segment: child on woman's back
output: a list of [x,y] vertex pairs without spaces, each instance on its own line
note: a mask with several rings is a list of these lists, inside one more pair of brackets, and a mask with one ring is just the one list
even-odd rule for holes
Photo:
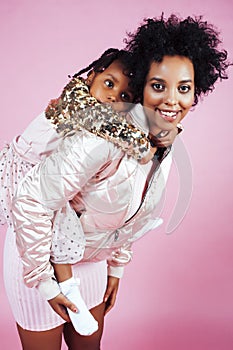
[[[34,121],[30,125],[22,135],[14,140],[10,146],[2,151],[1,158],[1,169],[5,175],[2,179],[1,194],[4,216],[9,225],[12,225],[11,214],[11,200],[18,183],[33,165],[56,149],[62,136],[68,136],[78,129],[83,128],[109,140],[139,160],[149,155],[149,143],[145,135],[135,127],[127,123],[125,118],[117,112],[126,112],[130,103],[138,101],[136,94],[130,83],[130,55],[122,50],[109,49],[98,60],[93,62],[90,66],[76,74],[67,85],[58,99],[51,101],[45,112]],[[68,202],[66,207],[57,212],[53,220],[53,237],[46,237],[47,240],[52,240],[51,258],[59,285],[54,281],[53,286],[37,276],[26,277],[25,281],[30,287],[30,279],[38,278],[38,289],[44,298],[50,300],[57,296],[61,290],[71,302],[67,307],[70,318],[76,330],[83,335],[89,335],[98,329],[97,323],[89,312],[82,299],[79,291],[78,282],[72,278],[71,264],[81,261],[85,247],[85,238],[78,217]],[[173,139],[177,131],[171,128],[170,134],[161,140],[165,145],[171,143],[169,137]],[[56,310],[64,320],[68,320],[66,313],[62,310]],[[88,70],[88,75],[86,81],[78,76]]]

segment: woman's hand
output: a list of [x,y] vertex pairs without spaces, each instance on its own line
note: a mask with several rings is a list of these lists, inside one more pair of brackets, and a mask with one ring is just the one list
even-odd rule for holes
[[48,300],[48,301],[50,305],[57,314],[61,317],[67,322],[70,322],[70,319],[67,313],[66,308],[68,308],[72,311],[74,312],[78,312],[78,310],[76,306],[67,298],[61,293],[60,294],[55,297],[55,298]]
[[116,299],[116,297],[119,285],[119,278],[108,276],[108,282],[106,291],[104,297],[104,301],[106,304],[105,311],[105,315],[112,309],[115,303]]

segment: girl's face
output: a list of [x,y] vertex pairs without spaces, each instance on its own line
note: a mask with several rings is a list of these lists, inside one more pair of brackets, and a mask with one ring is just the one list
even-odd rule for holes
[[118,102],[118,104],[113,107],[119,111],[123,111],[129,108],[127,104],[133,102],[133,95],[130,90],[129,85],[129,78],[123,73],[124,67],[120,61],[116,60],[108,66],[103,72],[98,73],[92,72],[88,79],[91,83],[90,84],[90,94],[94,97],[99,101],[103,103],[113,103]]
[[155,135],[162,130],[166,130],[167,123],[172,123],[176,125],[184,118],[192,106],[194,101],[194,68],[191,60],[183,56],[164,56],[162,62],[152,62],[148,75],[147,74],[143,95],[143,104],[146,108],[146,112],[148,119],[149,127],[151,134]]

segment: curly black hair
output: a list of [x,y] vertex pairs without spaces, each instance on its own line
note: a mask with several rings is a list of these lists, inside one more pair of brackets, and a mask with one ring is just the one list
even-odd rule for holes
[[132,78],[132,83],[142,96],[145,79],[148,73],[152,61],[161,62],[166,55],[171,56],[177,55],[189,58],[193,62],[195,77],[195,82],[194,105],[198,103],[199,97],[206,94],[214,89],[214,85],[216,81],[228,78],[226,70],[230,64],[227,60],[227,51],[217,49],[222,42],[219,37],[219,33],[213,26],[202,19],[202,16],[194,17],[189,17],[182,19],[173,14],[166,20],[163,14],[158,18],[152,18],[144,19],[143,24],[139,27],[135,33],[128,33],[128,37],[124,41],[126,44],[126,50],[132,53],[135,60],[134,66],[135,68]]
[[123,65],[125,68],[124,74],[130,76],[131,67],[130,63],[131,53],[125,50],[121,50],[114,48],[109,48],[97,59],[95,60],[91,63],[85,68],[76,73],[73,77],[77,77],[81,75],[86,72],[91,72],[89,71],[94,70],[96,72],[101,72],[110,66],[110,64],[114,62],[115,60],[119,60]]

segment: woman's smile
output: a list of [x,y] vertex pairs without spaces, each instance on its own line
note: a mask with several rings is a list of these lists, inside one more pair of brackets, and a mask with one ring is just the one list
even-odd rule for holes
[[170,122],[172,122],[176,120],[179,115],[180,110],[175,111],[169,110],[160,110],[158,107],[157,109],[158,113],[160,113],[161,118],[162,118],[167,121]]

